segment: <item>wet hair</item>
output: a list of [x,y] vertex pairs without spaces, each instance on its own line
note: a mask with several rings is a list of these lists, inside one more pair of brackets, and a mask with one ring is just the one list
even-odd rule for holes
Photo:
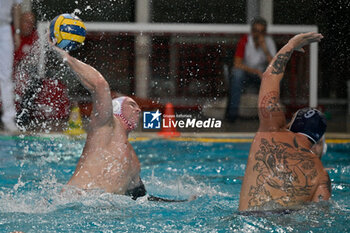
[[267,22],[264,18],[260,17],[256,17],[252,19],[251,22],[251,26],[254,26],[256,24],[260,24],[264,26],[266,29],[267,25]]
[[294,117],[291,122],[289,130],[295,133],[299,133],[304,135],[308,137],[311,142],[316,143],[321,139],[325,132],[327,127],[327,125],[325,117],[319,110],[312,108],[304,108],[302,109],[301,109],[296,112]]

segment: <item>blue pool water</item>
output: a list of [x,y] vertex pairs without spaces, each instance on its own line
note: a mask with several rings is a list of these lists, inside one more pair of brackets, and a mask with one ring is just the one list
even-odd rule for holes
[[349,232],[350,208],[350,144],[330,144],[327,153],[322,159],[330,174],[333,192],[331,201],[309,205],[299,211],[286,215],[274,215],[262,217],[241,215],[237,212],[241,183],[250,143],[217,143],[162,140],[158,139],[131,142],[142,163],[142,177],[149,194],[169,198],[184,199],[196,194],[198,198],[194,201],[182,203],[164,203],[150,202],[143,198],[134,201],[125,196],[94,192],[81,196],[62,197],[59,192],[73,173],[84,144],[83,140],[74,141],[66,138],[18,137],[0,136],[0,232],[10,232],[16,230],[28,232],[200,232]]

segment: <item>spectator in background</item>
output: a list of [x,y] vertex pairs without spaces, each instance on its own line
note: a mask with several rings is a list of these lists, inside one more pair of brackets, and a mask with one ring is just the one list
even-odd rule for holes
[[36,106],[34,103],[35,98],[37,98],[38,90],[42,89],[43,81],[39,78],[37,69],[38,65],[38,49],[34,49],[35,45],[38,40],[38,34],[36,28],[36,22],[35,15],[31,12],[28,11],[21,14],[21,20],[20,24],[21,34],[20,33],[21,42],[14,55],[14,63],[16,87],[16,94],[21,97],[19,104],[19,111],[17,117],[17,126],[22,130],[30,123],[31,119],[31,113],[36,110]]
[[265,19],[259,17],[253,19],[251,23],[251,34],[242,36],[239,41],[235,52],[233,68],[230,80],[230,91],[228,105],[226,115],[227,120],[234,122],[238,115],[238,110],[240,102],[241,94],[246,86],[252,83],[259,87],[261,78],[263,72],[276,53],[276,47],[272,38],[266,34],[267,28],[267,23]]
[[[0,86],[2,105],[2,115],[1,119],[4,125],[4,129],[10,132],[14,132],[18,131],[15,121],[16,111],[14,101],[14,95],[12,77],[13,64],[14,54],[13,56],[14,49],[18,48],[20,44],[20,28],[21,0],[0,0],[0,53],[2,57],[0,60]],[[11,26],[11,22],[13,23],[15,31],[14,37],[12,37]]]
[[20,40],[21,42],[15,52],[14,58],[14,62],[15,66],[29,54],[34,44],[38,39],[38,35],[36,29],[36,20],[34,14],[31,12],[25,12],[21,14],[20,30],[21,30],[20,36]]

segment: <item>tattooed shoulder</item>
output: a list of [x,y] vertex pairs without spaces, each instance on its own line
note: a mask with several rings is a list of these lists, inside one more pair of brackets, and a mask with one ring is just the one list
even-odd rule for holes
[[279,95],[277,91],[272,91],[263,96],[263,97],[260,103],[260,109],[261,115],[265,118],[269,117],[270,113],[274,112],[278,112],[282,110],[281,109],[279,102]]

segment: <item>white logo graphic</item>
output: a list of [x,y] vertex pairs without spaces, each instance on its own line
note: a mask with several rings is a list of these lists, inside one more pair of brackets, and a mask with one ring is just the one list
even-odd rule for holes
[[162,129],[171,128],[221,128],[222,124],[221,120],[218,120],[214,118],[209,118],[205,120],[193,118],[191,115],[176,114],[172,115],[163,114],[158,111],[147,112],[149,111],[143,112],[143,129],[159,129],[164,128]]
[[157,112],[144,112],[143,115],[143,128],[146,129],[160,129],[161,127],[161,117],[159,117],[163,114],[159,112],[159,110],[155,111]]

